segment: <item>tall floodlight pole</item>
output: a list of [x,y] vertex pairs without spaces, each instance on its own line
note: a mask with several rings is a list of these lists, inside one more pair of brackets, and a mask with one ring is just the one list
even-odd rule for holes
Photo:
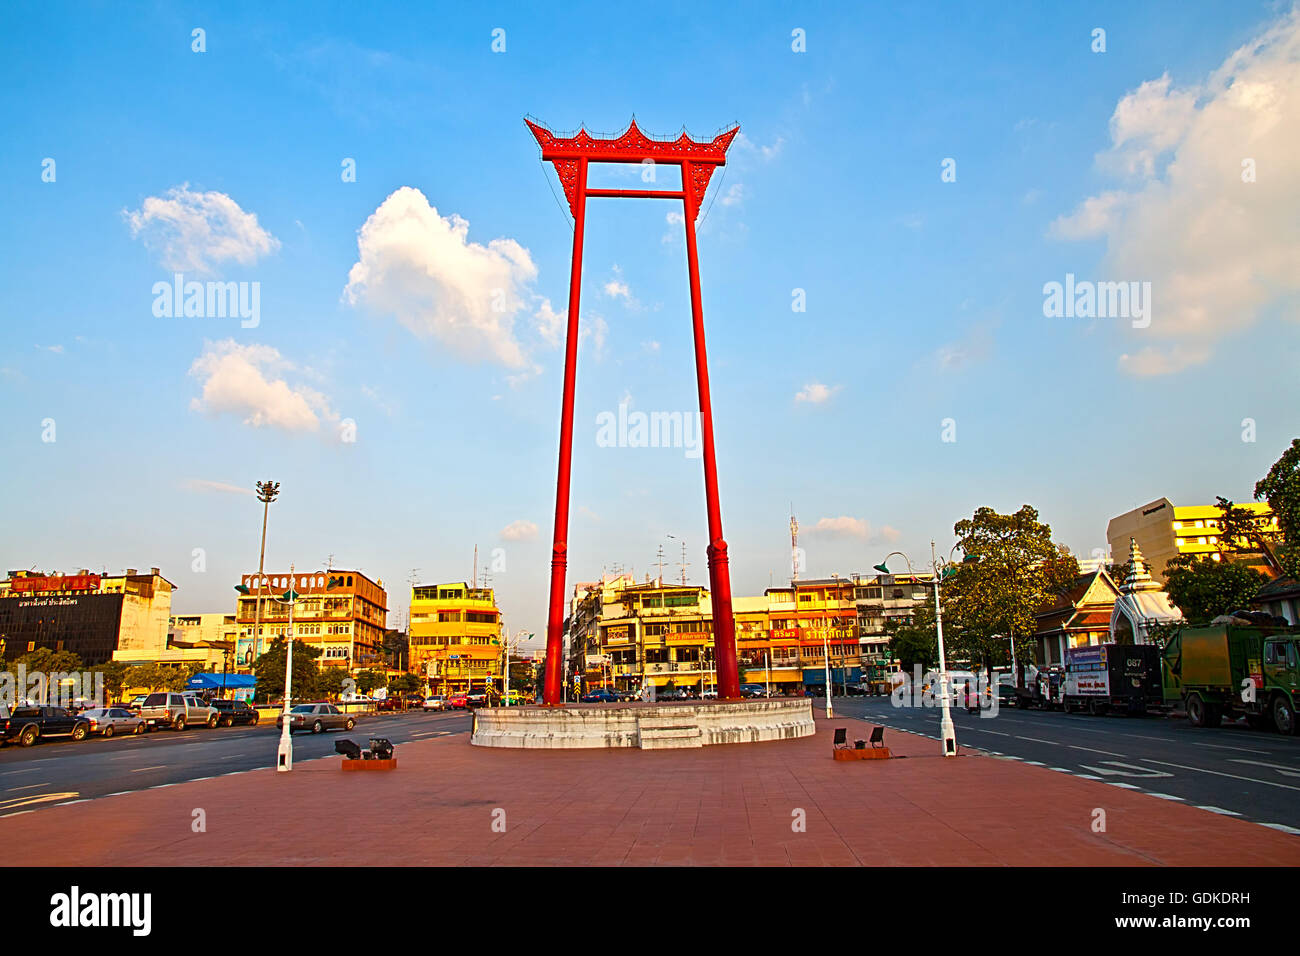
[[262,589],[264,578],[264,558],[269,505],[279,494],[279,483],[268,480],[257,482],[255,487],[258,500],[264,503],[264,517],[261,538],[255,608],[255,625],[250,646],[250,664],[257,655],[257,647],[260,636],[260,620],[262,604]]
[[[544,703],[549,706],[561,705],[563,689],[562,647],[574,405],[583,238],[587,197],[677,199],[683,202],[697,380],[709,539],[708,549],[719,699],[739,699],[739,679],[727,545],[722,533],[695,226],[702,201],[715,168],[725,165],[726,152],[739,130],[735,125],[708,142],[694,141],[684,132],[673,141],[651,140],[633,123],[616,139],[595,138],[584,129],[569,137],[557,136],[541,124],[525,120],[542,150],[542,160],[552,162],[574,217],[573,255],[571,269],[549,601]],[[589,189],[587,164],[592,163],[637,163],[653,171],[656,164],[680,166],[682,187],[678,190]]]

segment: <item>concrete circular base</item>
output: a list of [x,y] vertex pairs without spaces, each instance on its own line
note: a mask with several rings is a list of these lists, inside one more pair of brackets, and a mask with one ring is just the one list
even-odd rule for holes
[[579,704],[551,708],[534,705],[476,710],[471,741],[475,746],[535,749],[576,749],[625,747],[645,749],[672,749],[795,738],[815,734],[811,701],[805,697],[733,701],[710,701],[675,703]]

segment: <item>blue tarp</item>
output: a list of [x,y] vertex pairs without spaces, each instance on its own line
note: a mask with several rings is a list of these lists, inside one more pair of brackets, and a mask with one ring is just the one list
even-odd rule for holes
[[205,690],[220,690],[224,686],[226,690],[249,689],[255,688],[256,682],[255,676],[243,674],[199,673],[190,678],[186,685],[188,689]]

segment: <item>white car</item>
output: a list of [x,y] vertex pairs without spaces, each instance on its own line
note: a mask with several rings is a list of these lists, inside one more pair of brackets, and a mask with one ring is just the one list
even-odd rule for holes
[[446,709],[446,698],[441,695],[435,695],[426,698],[423,703],[422,709],[426,711],[440,711]]

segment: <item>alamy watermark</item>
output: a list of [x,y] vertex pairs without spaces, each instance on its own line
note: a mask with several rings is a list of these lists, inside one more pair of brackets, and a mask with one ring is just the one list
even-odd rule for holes
[[[916,664],[910,677],[904,672],[893,674],[894,684],[891,694],[891,703],[896,707],[938,708],[942,706],[943,693],[940,672],[933,670],[922,671],[921,664]],[[990,683],[986,675],[982,674],[976,676],[947,672],[949,707],[963,707],[969,710],[978,708],[981,717],[995,717],[1000,707],[996,684]]]
[[28,672],[25,665],[18,664],[15,671],[0,671],[0,705],[10,709],[21,706],[40,705],[98,708],[105,706],[104,673],[99,671],[46,672],[38,671]]
[[257,328],[260,323],[260,281],[186,281],[184,273],[174,273],[172,282],[160,281],[153,284],[153,316],[160,318],[241,318],[241,328]]
[[1134,328],[1145,329],[1151,325],[1152,294],[1150,281],[1110,282],[1076,281],[1074,273],[1067,273],[1064,283],[1053,281],[1045,283],[1042,290],[1044,295],[1043,314],[1049,318],[1129,318]]
[[626,403],[619,403],[618,412],[602,411],[596,417],[596,443],[598,447],[639,448],[682,448],[686,458],[698,458],[702,455],[701,436],[702,425],[699,412],[655,412],[629,411]]

